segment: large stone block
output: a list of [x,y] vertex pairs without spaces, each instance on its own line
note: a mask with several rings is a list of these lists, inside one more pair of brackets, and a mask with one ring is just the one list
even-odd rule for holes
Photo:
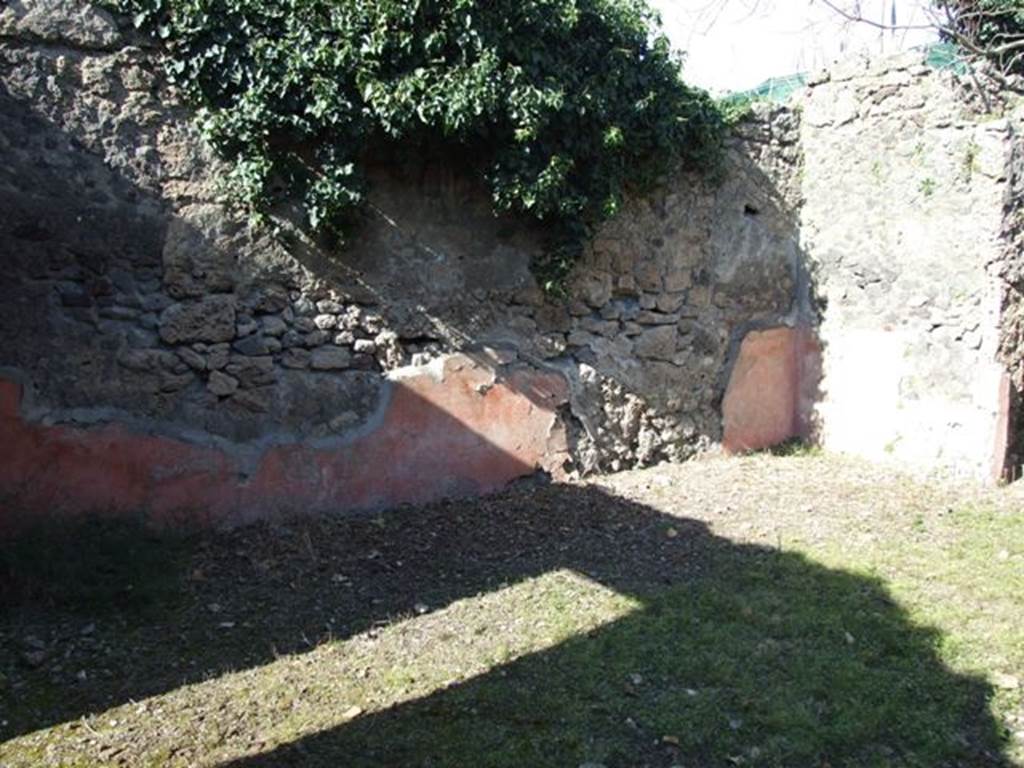
[[0,8],[0,36],[36,39],[50,43],[63,43],[85,48],[98,49],[107,49],[117,44],[121,37],[116,22],[107,12],[75,0],[11,0]]
[[229,296],[209,296],[198,301],[173,305],[163,312],[160,319],[160,337],[166,342],[172,344],[198,342],[225,342],[233,339],[236,332],[234,299]]

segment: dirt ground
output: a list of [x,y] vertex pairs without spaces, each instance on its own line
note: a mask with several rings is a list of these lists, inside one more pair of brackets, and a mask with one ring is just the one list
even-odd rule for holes
[[114,586],[100,605],[31,589],[0,616],[0,766],[553,765],[577,766],[814,765],[1024,765],[1024,523],[1020,488],[986,489],[947,480],[924,483],[863,462],[818,456],[757,456],[656,467],[576,485],[519,487],[485,499],[452,501],[354,519],[307,520],[200,536],[139,554],[157,573],[134,569],[121,585],[117,562],[110,566]]

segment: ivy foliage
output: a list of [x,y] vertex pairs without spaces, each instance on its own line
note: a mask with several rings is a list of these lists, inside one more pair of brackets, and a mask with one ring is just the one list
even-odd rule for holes
[[349,214],[363,202],[367,186],[362,167],[368,150],[394,141],[406,146],[441,140],[477,159],[497,211],[527,214],[545,222],[553,241],[539,271],[549,288],[565,275],[593,227],[614,214],[629,191],[647,188],[673,168],[713,168],[719,152],[724,121],[711,97],[681,81],[681,64],[645,0],[102,0],[165,44],[168,74],[197,109],[199,126],[217,151],[232,162],[228,185],[235,199],[257,216],[285,199],[302,199],[311,227],[342,235]]

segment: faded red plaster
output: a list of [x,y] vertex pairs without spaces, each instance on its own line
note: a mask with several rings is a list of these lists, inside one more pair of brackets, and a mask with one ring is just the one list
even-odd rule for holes
[[762,331],[752,331],[744,338],[723,399],[723,448],[731,454],[772,447],[794,437],[807,437],[811,429],[810,416],[814,403],[820,371],[820,346],[809,329],[780,327]]
[[997,415],[995,429],[995,437],[990,475],[992,480],[996,482],[1007,480],[1013,480],[1009,454],[1011,437],[1013,398],[1013,385],[1009,373],[1003,373],[1000,379],[997,404]]
[[232,452],[166,437],[140,434],[115,425],[86,428],[31,424],[19,416],[20,386],[0,379],[0,499],[7,499],[7,507],[0,510],[0,524],[14,525],[16,515],[73,514],[145,515],[159,525],[230,525],[281,515],[348,511],[430,501],[447,496],[486,493],[541,468],[557,475],[566,457],[564,430],[556,410],[567,401],[567,384],[558,374],[517,370],[505,381],[495,381],[493,372],[464,356],[454,356],[435,371],[406,374],[392,383],[392,394],[380,424],[368,434],[329,449],[296,444],[269,448],[249,463]]

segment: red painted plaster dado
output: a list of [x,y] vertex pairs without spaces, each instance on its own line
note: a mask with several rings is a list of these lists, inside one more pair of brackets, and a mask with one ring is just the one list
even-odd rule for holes
[[408,369],[391,378],[389,397],[377,422],[350,439],[339,437],[336,444],[288,444],[259,449],[203,444],[141,432],[114,423],[95,426],[45,425],[28,422],[21,414],[22,385],[0,378],[0,528],[16,527],[26,516],[91,514],[143,516],[153,525],[234,525],[274,516],[353,511],[488,492],[542,468],[557,476],[567,455],[564,427],[556,411],[567,401],[567,382],[557,374],[517,369],[500,379],[487,367],[459,354],[426,368]]
[[723,400],[723,447],[727,452],[738,453],[772,447],[794,437],[807,437],[810,431],[809,416],[815,402],[820,375],[821,347],[810,329],[781,327],[748,333],[743,340]]

